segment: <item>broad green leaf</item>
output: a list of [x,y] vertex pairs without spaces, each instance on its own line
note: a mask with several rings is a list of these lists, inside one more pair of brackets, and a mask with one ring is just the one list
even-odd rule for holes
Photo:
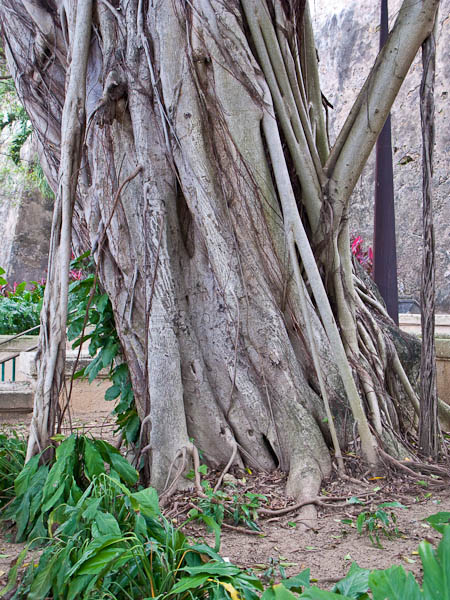
[[366,503],[358,498],[359,497],[352,496],[346,501],[348,505],[349,504],[356,504],[363,505]]
[[411,572],[407,574],[402,566],[394,566],[384,570],[373,570],[369,576],[369,585],[373,594],[373,600],[420,600],[424,599],[421,591]]
[[86,438],[84,438],[84,456],[86,469],[86,473],[90,480],[99,475],[105,472],[105,465],[100,453],[92,443]]
[[105,400],[110,401],[114,400],[120,395],[121,391],[121,386],[117,385],[113,385],[113,386],[107,389],[105,393],[104,398]]
[[84,548],[82,556],[78,560],[67,573],[67,577],[72,577],[78,570],[78,574],[80,574],[79,569],[91,558],[96,556],[104,549],[118,544],[119,543],[123,542],[123,537],[115,535],[106,535],[95,538]]
[[260,600],[297,600],[297,596],[295,595],[280,583],[272,586],[265,591]]
[[70,458],[73,459],[75,451],[75,446],[77,439],[76,434],[72,434],[57,447],[55,453],[56,457],[56,461],[58,461]]
[[190,590],[201,587],[205,583],[211,578],[211,574],[198,574],[187,577],[182,578],[172,587],[170,591],[171,595],[178,594]]
[[138,479],[138,473],[126,459],[119,454],[111,454],[110,457],[111,462],[111,466],[117,471],[123,481],[129,485],[135,485]]
[[29,486],[30,479],[38,469],[38,465],[40,457],[39,455],[36,455],[27,462],[22,470],[17,477],[14,482],[14,487],[16,496],[20,496],[25,493]]
[[444,528],[443,537],[438,547],[437,551],[434,551],[431,545],[426,541],[422,541],[419,546],[419,551],[422,561],[424,574],[423,581],[423,588],[427,598],[434,600],[450,600],[450,526],[448,525]]
[[40,541],[41,544],[43,538],[47,537],[47,531],[44,525],[44,520],[42,512],[37,519],[33,527],[27,536],[28,540],[31,542],[34,540]]
[[43,569],[38,568],[37,574],[35,576],[31,585],[30,591],[27,597],[28,600],[44,600],[47,596],[52,584],[53,579],[55,575],[55,564],[59,557],[59,553],[57,553],[52,556]]
[[[84,521],[90,522],[93,520],[97,513],[102,500],[101,496],[100,498],[88,498],[85,504],[85,508],[82,514],[82,518],[86,520]],[[111,533],[113,532],[108,532]]]
[[367,569],[360,568],[354,561],[351,566],[346,576],[334,585],[331,591],[337,593],[356,599],[370,588],[368,583],[370,571]]
[[41,509],[44,514],[46,512],[55,506],[63,495],[65,490],[66,482],[68,475],[66,475],[62,478],[62,482],[52,496],[46,500],[43,504]]
[[97,511],[95,518],[95,522],[98,528],[100,535],[105,535],[110,534],[120,536],[121,532],[120,527],[115,517],[109,513],[106,513],[101,511]]
[[361,533],[364,525],[366,523],[367,513],[363,512],[361,513],[360,513],[357,519],[356,526],[357,524],[357,529],[358,533]]
[[156,517],[161,514],[159,505],[159,501],[157,491],[151,487],[147,488],[131,494],[130,498],[136,502],[135,505],[133,501],[133,507],[137,510],[141,512],[144,516],[151,517]]
[[67,336],[69,341],[71,341],[78,337],[82,332],[84,324],[85,318],[84,316],[80,316],[71,321],[67,331]]
[[445,526],[450,524],[450,512],[442,511],[428,517],[424,520],[427,522],[436,530],[440,533],[443,534]]
[[87,585],[91,578],[88,574],[83,576],[78,576],[72,579],[70,582],[67,595],[67,600],[77,600],[82,597],[82,592],[84,592],[87,586]]
[[128,552],[127,548],[111,547],[103,549],[86,561],[78,571],[78,575],[94,575],[99,573],[112,562],[118,560],[123,554]]
[[119,348],[118,344],[110,340],[106,346],[100,352],[102,363],[102,367],[106,368],[111,364],[113,360],[116,356],[118,352]]
[[88,378],[89,383],[92,383],[102,369],[103,367],[101,354],[99,353],[85,369],[85,374]]
[[103,313],[107,307],[109,302],[109,298],[107,294],[103,294],[96,299],[96,306],[97,310],[101,313]]
[[311,569],[307,568],[297,575],[287,579],[283,579],[281,582],[286,588],[295,592],[300,593],[303,587],[307,588],[310,587],[310,570]]
[[16,533],[16,542],[22,541],[24,534],[29,523],[30,497],[30,490],[28,490],[23,496],[19,506],[16,510],[16,514],[15,517],[17,530]]

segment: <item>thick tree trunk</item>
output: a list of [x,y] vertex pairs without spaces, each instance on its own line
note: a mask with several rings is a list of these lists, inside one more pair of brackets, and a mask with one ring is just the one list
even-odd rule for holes
[[[366,302],[377,303],[360,280],[353,281],[346,216],[351,189],[384,121],[412,58],[431,29],[438,0],[406,0],[392,34],[329,159],[309,13],[303,2],[274,2],[197,0],[193,2],[128,0],[96,3],[87,74],[87,128],[74,222],[76,249],[93,248],[110,218],[106,241],[95,254],[103,284],[113,304],[117,327],[131,374],[139,416],[146,422],[142,443],[147,449],[152,484],[163,489],[169,467],[180,449],[192,450],[192,440],[212,466],[224,465],[237,447],[235,462],[266,470],[279,467],[289,473],[288,494],[307,497],[315,494],[331,468],[328,419],[323,397],[327,397],[341,447],[353,441],[356,422],[363,454],[370,464],[378,462],[373,429],[391,452],[403,416],[395,401],[401,394],[403,371]],[[59,139],[44,111],[47,101],[58,107],[51,114],[58,122],[64,97],[60,91],[70,53],[73,2],[66,2],[66,19],[47,11],[51,2],[34,1],[43,14],[32,23],[22,4],[6,0],[0,8],[11,65],[23,99],[38,130],[52,182],[59,159]],[[37,56],[27,64],[31,48],[20,35],[25,27],[47,40],[45,70]],[[121,193],[119,206],[111,217],[113,198],[122,181],[140,165],[141,171]],[[384,320],[382,305],[374,310]],[[46,144],[47,130],[54,146]]]

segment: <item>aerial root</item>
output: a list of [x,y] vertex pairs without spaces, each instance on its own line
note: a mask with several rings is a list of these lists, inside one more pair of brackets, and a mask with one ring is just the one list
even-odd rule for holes
[[233,447],[231,456],[227,464],[223,470],[214,488],[214,493],[216,493],[220,487],[222,483],[224,477],[228,472],[235,459],[237,452],[237,444],[233,437]]
[[[160,498],[160,505],[164,507],[168,500],[172,494],[176,491],[176,485],[178,481],[181,477],[186,467],[187,463],[186,455],[187,451],[186,447],[181,448],[183,449],[178,450],[169,468],[168,476],[166,482],[165,488]],[[176,461],[181,458],[181,461],[174,478],[172,482],[169,487],[167,487],[174,466]]]

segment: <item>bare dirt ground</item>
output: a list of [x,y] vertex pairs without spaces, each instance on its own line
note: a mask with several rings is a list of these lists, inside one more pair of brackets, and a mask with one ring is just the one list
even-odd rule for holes
[[[258,520],[262,533],[242,533],[222,528],[220,554],[239,566],[250,569],[267,579],[280,579],[280,566],[289,577],[308,567],[319,586],[328,589],[347,573],[353,560],[366,569],[386,568],[394,564],[400,564],[420,578],[421,564],[417,549],[421,540],[426,539],[437,546],[440,536],[424,522],[423,518],[440,511],[450,511],[450,489],[439,483],[425,485],[418,475],[417,481],[400,476],[395,478],[360,479],[360,482],[335,479],[324,483],[321,496],[355,498],[365,501],[365,505],[349,504],[344,501],[322,501],[329,506],[319,506],[317,525],[302,521],[298,511],[280,517]],[[370,510],[387,501],[400,501],[406,508],[393,508],[401,536],[391,539],[381,536],[382,549],[374,547],[366,534],[358,534],[355,524],[358,514],[363,510]],[[273,508],[282,508],[292,503],[284,495],[284,476],[280,473],[262,474],[234,473],[234,482],[237,489],[264,494]],[[94,412],[86,412],[82,397],[75,405],[71,427],[81,433],[90,433],[111,442],[115,439],[113,419],[108,415],[107,404]],[[11,543],[11,533],[4,530],[0,532],[0,584],[5,583],[8,570],[24,545]],[[190,507],[191,496],[185,492],[175,495],[165,510],[168,517],[181,524]],[[0,431],[14,431],[26,436],[30,420],[29,416],[0,420]],[[213,537],[200,525],[190,523],[185,530],[189,536],[202,537],[213,545]],[[69,433],[70,429],[68,422],[64,432]]]

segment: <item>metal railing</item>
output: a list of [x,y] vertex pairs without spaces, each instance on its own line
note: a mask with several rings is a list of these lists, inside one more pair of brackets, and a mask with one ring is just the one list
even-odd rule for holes
[[[6,356],[7,357],[0,358],[1,372],[0,378],[1,382],[5,382],[5,364],[12,360],[12,374],[11,381],[15,383],[16,373],[16,359],[20,354],[22,352],[28,352],[37,349],[37,345],[35,344],[29,347],[25,348],[19,352],[14,352]],[[40,324],[34,327],[15,335],[10,336],[6,339],[0,342],[0,346],[8,344],[12,341],[29,334],[40,329]]]

